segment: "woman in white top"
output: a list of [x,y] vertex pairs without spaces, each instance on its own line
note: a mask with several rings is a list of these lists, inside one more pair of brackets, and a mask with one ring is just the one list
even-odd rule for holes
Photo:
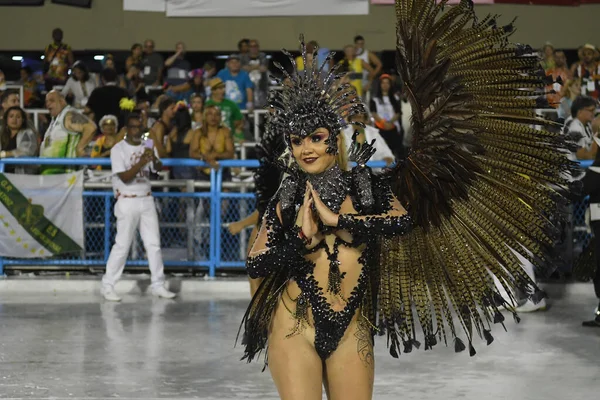
[[392,150],[396,157],[400,159],[404,157],[403,132],[399,122],[401,118],[401,105],[395,97],[392,91],[392,77],[387,74],[382,74],[379,78],[379,89],[376,94],[370,102],[369,109],[375,121],[375,125],[379,130],[381,135],[387,144]]
[[[368,125],[363,128],[356,126],[350,125],[342,131],[344,138],[344,143],[348,152],[352,144],[352,138],[355,132],[359,132],[356,139],[358,143],[370,143],[375,139],[374,147],[376,151],[370,159],[370,161],[385,161],[388,166],[394,162],[394,155],[380,134],[378,129]],[[366,114],[359,114],[350,118],[350,122],[357,122],[366,123],[368,119]]]
[[74,97],[73,105],[77,108],[82,108],[86,105],[91,92],[96,88],[96,84],[95,80],[91,78],[89,71],[83,62],[79,61],[73,65],[71,77],[67,81],[62,91],[62,95],[66,97],[70,94]]
[[[25,157],[30,157],[37,156],[38,148],[38,137],[35,131],[28,127],[26,112],[18,106],[14,106],[7,109],[4,115],[0,132],[0,158]],[[23,166],[7,165],[5,171],[6,172],[22,174],[29,173],[27,174],[35,173],[35,167],[27,166]]]

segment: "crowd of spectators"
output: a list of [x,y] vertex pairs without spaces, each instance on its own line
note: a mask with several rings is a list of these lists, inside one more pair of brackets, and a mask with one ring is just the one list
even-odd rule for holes
[[[19,83],[23,88],[21,101],[18,91],[10,89],[2,93],[0,119],[8,118],[2,124],[0,147],[3,157],[22,156],[61,157],[109,157],[111,148],[125,136],[124,115],[120,105],[124,97],[135,101],[134,111],[142,115],[142,127],[155,144],[160,157],[193,158],[204,160],[215,167],[218,159],[235,158],[238,146],[253,139],[253,125],[244,114],[252,115],[253,110],[267,106],[269,88],[273,83],[269,76],[271,60],[260,48],[259,40],[243,39],[238,42],[238,52],[228,55],[223,69],[217,68],[217,60],[209,60],[195,66],[188,58],[184,41],[177,42],[172,53],[166,58],[155,50],[154,40],[133,44],[121,70],[110,53],[103,56],[101,73],[92,73],[84,61],[76,59],[71,48],[64,40],[63,31],[59,28],[52,31],[52,42],[45,47],[42,71],[36,73],[27,65],[22,66]],[[375,54],[366,50],[364,37],[356,36],[353,45],[346,46],[343,59],[337,61],[358,93],[368,93],[374,83],[387,89],[372,100],[371,108],[388,144],[401,144],[400,102],[389,89],[396,79],[388,74],[377,80],[383,64]],[[300,70],[317,65],[326,74],[336,62],[328,58],[330,50],[311,41],[306,44],[309,56],[305,67],[301,57],[296,60]],[[173,177],[192,179],[205,179],[208,171],[188,169],[172,170]],[[29,108],[46,109],[49,113],[38,113],[38,133],[25,112]],[[65,168],[45,168],[37,171],[43,173],[62,173]],[[19,124],[13,114],[21,116]],[[314,51],[318,59],[311,59]],[[25,110],[19,107],[22,100]],[[37,170],[31,168],[20,172]]]
[[[238,51],[227,56],[224,68],[217,68],[218,60],[211,59],[195,65],[187,55],[185,42],[177,42],[172,53],[165,57],[155,50],[155,42],[151,39],[133,44],[123,66],[118,66],[113,55],[104,54],[101,73],[91,73],[85,62],[76,59],[70,46],[65,42],[62,30],[58,28],[52,32],[52,42],[45,47],[42,73],[35,73],[30,66],[22,66],[19,83],[23,88],[23,100],[15,90],[5,90],[0,97],[0,156],[109,157],[111,148],[125,136],[124,115],[119,104],[124,97],[135,101],[134,110],[143,116],[142,126],[154,142],[161,157],[194,158],[205,160],[214,165],[219,159],[235,157],[241,143],[254,141],[253,124],[245,114],[252,116],[252,110],[265,108],[271,81],[269,71],[274,72],[270,56],[261,51],[259,41],[255,39],[241,39],[238,44]],[[367,120],[377,132],[396,158],[404,156],[410,140],[409,123],[410,107],[400,94],[401,83],[393,73],[388,73],[375,53],[367,49],[364,37],[359,35],[335,58],[328,58],[330,50],[314,41],[307,42],[307,58],[297,57],[295,61],[300,71],[316,67],[327,73],[337,63],[347,82],[366,100],[370,113]],[[600,95],[600,51],[588,43],[578,50],[578,60],[569,65],[565,53],[548,43],[540,49],[541,66],[552,79],[545,97],[547,108],[554,108],[558,119],[564,121],[571,117],[571,105],[580,96],[589,96],[597,100]],[[50,114],[39,114],[36,131],[30,117],[19,108],[21,102],[27,108],[46,108]],[[202,179],[204,171],[192,171],[188,169],[172,175]],[[20,172],[32,172],[34,168],[19,168]]]

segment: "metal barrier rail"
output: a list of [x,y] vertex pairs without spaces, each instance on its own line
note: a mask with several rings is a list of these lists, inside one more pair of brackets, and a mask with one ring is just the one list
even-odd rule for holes
[[[241,111],[243,115],[249,116],[253,121],[253,127],[254,139],[256,142],[260,141],[260,131],[261,116],[269,112],[264,109],[256,109],[251,112],[244,110]],[[36,130],[39,131],[39,114],[49,114],[49,111],[47,109],[39,108],[25,108],[25,112],[33,115],[33,122]],[[21,102],[23,98],[21,94]],[[22,93],[22,86],[21,91]]]
[[[248,233],[245,229],[238,237],[231,236],[227,230],[228,223],[249,215],[254,209],[254,193],[244,192],[253,184],[242,182],[223,182],[223,170],[230,168],[255,168],[259,165],[257,160],[222,160],[218,169],[211,169],[210,182],[190,181],[154,181],[153,188],[179,188],[187,191],[153,193],[159,214],[162,244],[166,270],[173,267],[206,268],[210,277],[214,277],[217,271],[223,271],[229,268],[240,268],[244,266]],[[115,224],[112,209],[114,203],[112,187],[108,182],[85,182],[84,187],[84,219],[85,249],[80,255],[69,257],[56,257],[44,259],[26,259],[0,258],[0,276],[5,265],[40,266],[47,268],[57,268],[69,266],[104,266],[108,259],[113,239]],[[95,165],[110,166],[110,159],[76,158],[72,159],[14,158],[0,160],[0,172],[4,172],[5,165],[65,165],[86,166]],[[586,244],[590,237],[585,228],[584,218],[586,206],[585,201],[576,205],[573,211],[574,239],[577,250]],[[147,265],[137,237],[126,266],[142,266]],[[204,162],[190,159],[163,159],[164,166],[208,167]],[[372,162],[370,166],[380,168],[386,165],[382,162]],[[582,161],[583,168],[591,165],[591,161]],[[173,205],[177,212],[168,212]],[[208,190],[199,193],[193,189]],[[227,189],[235,189],[240,191],[232,192]]]

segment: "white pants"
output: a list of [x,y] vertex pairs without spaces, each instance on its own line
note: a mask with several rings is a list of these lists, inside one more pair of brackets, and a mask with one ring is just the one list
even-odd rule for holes
[[140,233],[146,252],[151,274],[152,289],[164,285],[164,266],[161,253],[158,218],[153,196],[131,198],[121,198],[115,203],[114,213],[117,219],[117,231],[115,241],[108,260],[102,282],[105,287],[113,287],[121,277],[136,230],[139,226]]

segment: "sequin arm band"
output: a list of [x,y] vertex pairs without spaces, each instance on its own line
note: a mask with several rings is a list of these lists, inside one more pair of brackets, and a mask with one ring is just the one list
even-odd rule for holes
[[350,214],[343,214],[339,216],[338,225],[338,229],[343,229],[354,235],[384,235],[388,236],[403,235],[409,233],[412,229],[412,220],[409,215],[397,216],[361,216]]

